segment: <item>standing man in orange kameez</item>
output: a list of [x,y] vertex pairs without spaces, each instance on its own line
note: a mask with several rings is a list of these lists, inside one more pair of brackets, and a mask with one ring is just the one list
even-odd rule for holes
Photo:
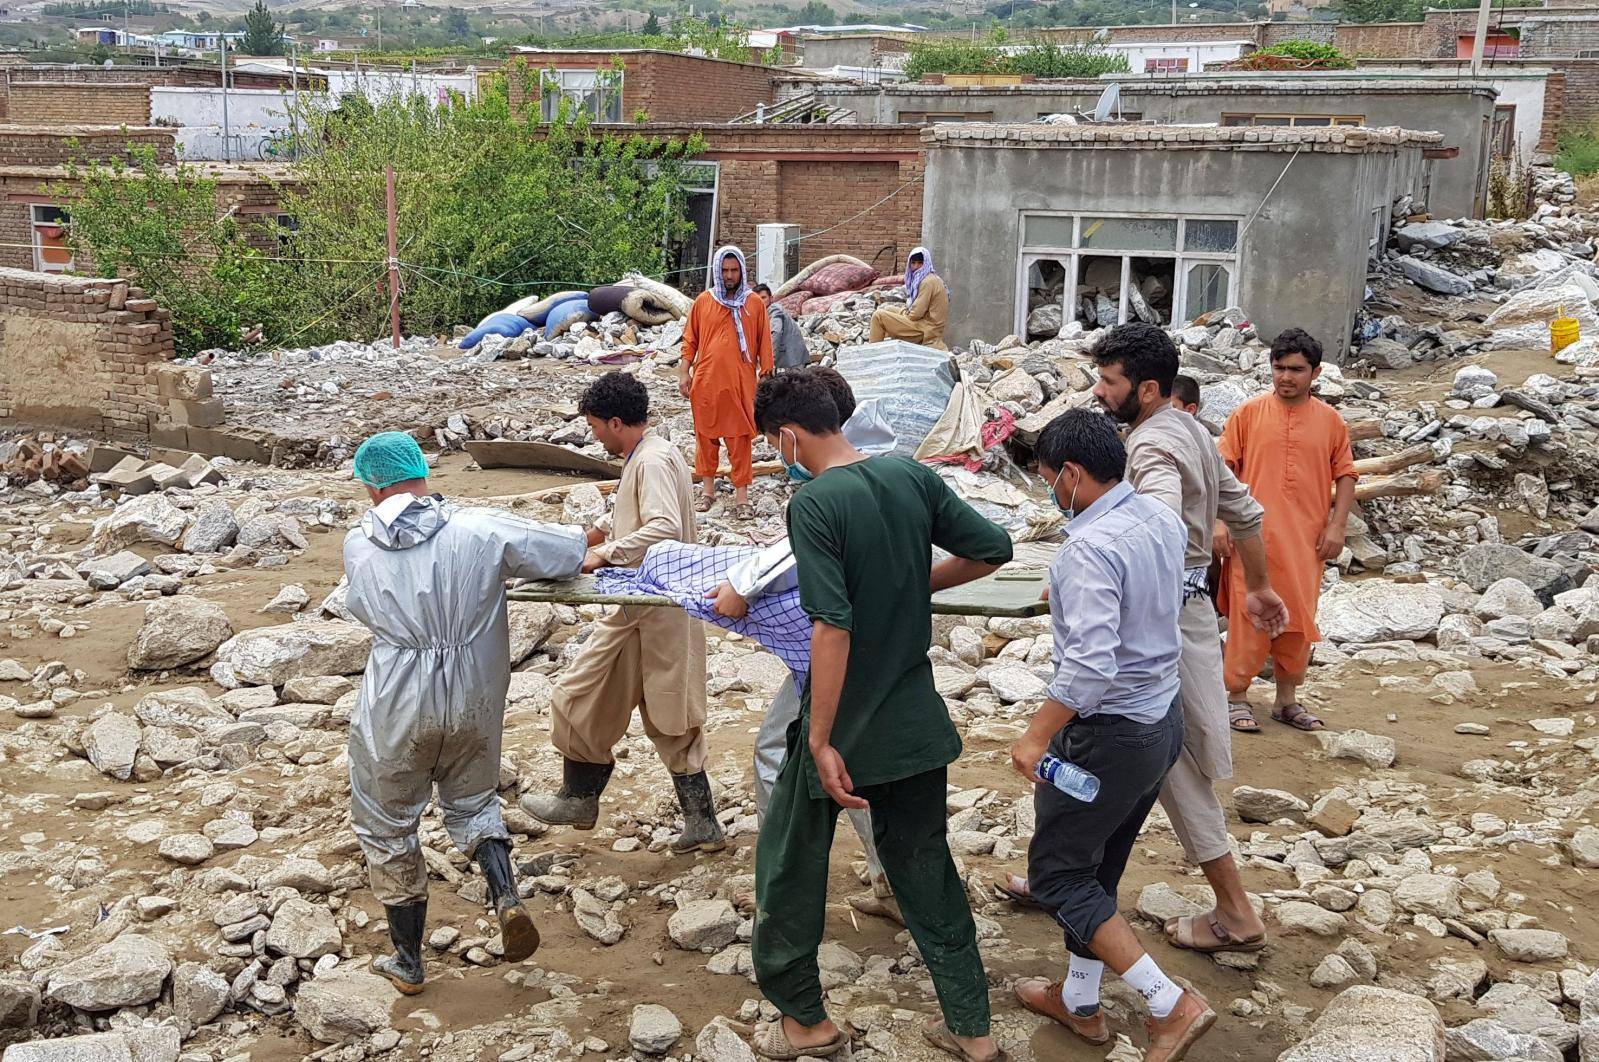
[[[1324,566],[1341,554],[1357,476],[1347,426],[1336,410],[1310,393],[1313,381],[1321,374],[1322,346],[1302,329],[1292,328],[1275,337],[1270,352],[1274,391],[1241,405],[1229,418],[1219,445],[1223,459],[1264,509],[1264,530],[1270,582],[1288,607],[1289,625],[1274,639],[1257,631],[1245,611],[1246,594],[1241,566],[1231,559],[1225,566],[1229,621],[1223,669],[1231,708],[1249,708],[1247,690],[1269,655],[1273,659],[1276,696],[1271,718],[1305,731],[1323,729],[1323,723],[1296,700],[1309,662],[1311,646],[1320,636],[1315,620]],[[1216,534],[1218,552],[1225,556],[1231,552],[1226,530],[1218,524]]]
[[752,451],[755,429],[753,415],[757,379],[773,371],[772,339],[765,304],[747,283],[745,257],[736,247],[726,246],[716,251],[712,288],[697,296],[685,325],[680,366],[680,392],[690,400],[696,438],[695,476],[701,480],[702,492],[695,505],[696,511],[707,512],[714,503],[720,443],[727,448],[734,492],[733,518],[748,519],[754,515],[747,496],[752,477]]

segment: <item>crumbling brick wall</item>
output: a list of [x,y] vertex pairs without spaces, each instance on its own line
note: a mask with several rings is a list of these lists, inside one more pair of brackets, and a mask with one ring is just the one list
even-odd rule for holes
[[1561,71],[1551,71],[1547,77],[1544,98],[1544,108],[1538,146],[1538,151],[1553,152],[1557,146],[1557,138],[1563,126],[1566,85],[1566,74]]
[[151,366],[173,358],[173,340],[167,313],[122,280],[71,277],[0,268],[0,423],[91,431],[111,438],[146,439],[159,402]]
[[[59,85],[102,86],[107,84],[173,87],[218,87],[221,76],[218,66],[197,66],[165,65],[160,67],[96,66],[73,64],[26,64],[9,67],[0,82],[0,120],[7,117],[9,89],[14,85]],[[286,74],[229,70],[229,85],[240,88],[287,88],[293,79]],[[325,79],[302,70],[297,79],[303,89],[318,81],[325,87]]]
[[108,161],[115,158],[127,158],[130,146],[152,147],[159,162],[170,163],[177,157],[172,130],[142,125],[135,127],[57,123],[50,126],[0,125],[0,167],[42,167],[63,165],[69,162]]
[[1346,55],[1357,58],[1418,58],[1437,57],[1439,53],[1439,39],[1436,26],[1431,27],[1421,22],[1396,22],[1364,24],[1338,23],[1335,29],[1333,44]]
[[1268,22],[1262,28],[1263,47],[1269,47],[1288,40],[1308,40],[1332,45],[1341,24],[1326,22],[1306,22]]
[[[1585,127],[1599,119],[1599,58],[1587,59],[1551,59],[1547,64],[1557,69],[1562,77],[1564,84],[1557,129]],[[1545,127],[1549,126],[1549,102],[1546,94]]]
[[1554,18],[1541,17],[1534,11],[1524,13],[1519,19],[1520,57],[1527,58],[1591,56],[1599,53],[1599,15],[1591,11],[1587,14]]
[[150,88],[145,84],[70,84],[12,83],[9,88],[7,107],[7,121],[18,124],[46,126],[68,124],[81,124],[147,126],[151,120]]

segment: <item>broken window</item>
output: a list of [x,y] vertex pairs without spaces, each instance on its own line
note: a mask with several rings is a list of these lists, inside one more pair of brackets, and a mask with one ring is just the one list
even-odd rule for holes
[[73,268],[73,257],[65,235],[69,218],[64,208],[50,205],[33,205],[31,209],[31,225],[35,270],[43,272],[67,272]]
[[[1190,319],[1210,310],[1225,308],[1236,303],[1237,218],[1029,213],[1023,215],[1018,326],[1032,339],[1057,335],[1062,323],[1075,321],[1086,331],[1134,320],[1164,325]],[[1063,278],[1073,278],[1068,290]]]

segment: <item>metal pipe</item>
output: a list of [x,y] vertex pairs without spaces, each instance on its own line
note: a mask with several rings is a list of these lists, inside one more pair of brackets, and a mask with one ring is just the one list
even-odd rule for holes
[[227,41],[225,35],[220,38],[221,97],[222,103],[223,161],[231,161],[230,131],[228,105]]

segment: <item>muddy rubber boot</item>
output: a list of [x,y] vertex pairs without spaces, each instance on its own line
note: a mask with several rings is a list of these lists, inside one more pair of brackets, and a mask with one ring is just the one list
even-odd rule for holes
[[510,845],[505,839],[490,839],[479,843],[475,857],[484,875],[502,932],[503,958],[509,962],[519,962],[531,956],[539,946],[540,936],[531,916],[519,898],[510,856]]
[[696,851],[714,852],[726,848],[723,831],[716,817],[716,811],[707,775],[703,771],[693,774],[672,776],[685,823],[682,835],[669,846],[674,853],[684,854]]
[[421,951],[423,933],[426,920],[427,900],[417,903],[398,906],[385,905],[388,927],[395,954],[378,958],[372,964],[372,969],[384,976],[404,995],[417,995],[424,988],[424,968]]
[[563,763],[563,784],[556,794],[527,794],[520,797],[519,805],[527,813],[547,825],[566,825],[581,830],[592,830],[597,822],[600,798],[613,771],[614,763],[596,764],[565,759]]

